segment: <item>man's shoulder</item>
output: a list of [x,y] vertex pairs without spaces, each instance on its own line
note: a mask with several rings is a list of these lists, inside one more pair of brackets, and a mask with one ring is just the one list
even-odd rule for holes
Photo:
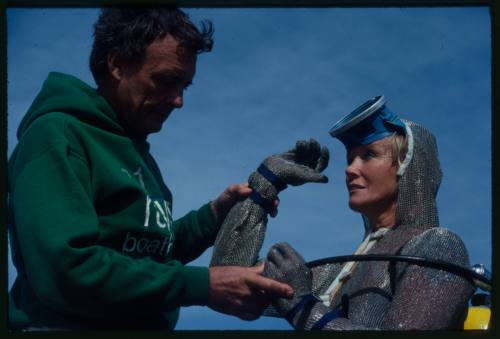
[[29,124],[23,131],[21,136],[19,136],[19,141],[16,147],[18,151],[41,154],[49,150],[60,149],[58,148],[64,149],[65,145],[73,142],[70,140],[75,140],[74,132],[80,128],[68,128],[68,126],[77,126],[78,122],[75,118],[62,112],[51,112],[38,117]]
[[32,122],[25,132],[24,135],[44,133],[55,134],[64,134],[67,125],[79,125],[81,124],[77,118],[71,115],[67,114],[63,112],[50,112],[38,117],[37,119]]

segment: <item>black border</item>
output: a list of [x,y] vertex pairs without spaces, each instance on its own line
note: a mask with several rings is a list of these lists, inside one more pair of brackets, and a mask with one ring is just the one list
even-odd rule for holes
[[131,5],[136,6],[166,4],[174,4],[183,7],[393,7],[419,7],[464,6],[488,6],[494,3],[496,0],[308,0],[220,0],[142,0],[53,0],[6,0],[7,7],[92,7],[120,5]]
[[[492,191],[492,255],[494,260],[497,256],[496,246],[500,239],[499,232],[496,228],[500,226],[498,199],[500,192],[499,169],[497,155],[500,148],[498,135],[500,116],[500,58],[499,47],[500,25],[500,0],[354,0],[227,0],[186,0],[182,1],[118,0],[87,1],[83,0],[9,0],[1,3],[0,26],[0,54],[1,58],[0,71],[1,84],[0,99],[2,114],[0,114],[0,157],[5,160],[0,168],[2,176],[0,183],[0,191],[3,197],[3,203],[0,209],[1,223],[4,227],[0,235],[0,256],[4,258],[0,273],[0,291],[4,291],[0,301],[0,337],[23,337],[27,336],[87,338],[91,336],[106,338],[127,338],[136,337],[147,338],[158,337],[197,338],[202,337],[239,338],[260,336],[278,338],[295,338],[304,336],[317,338],[338,337],[372,338],[381,336],[395,338],[404,337],[409,339],[424,336],[436,336],[440,338],[496,337],[496,328],[498,323],[497,306],[497,296],[492,293],[492,318],[491,329],[487,331],[427,331],[383,332],[365,331],[323,332],[265,331],[176,331],[171,332],[159,331],[126,331],[44,332],[32,333],[14,332],[7,330],[7,308],[8,304],[7,285],[7,198],[7,57],[7,37],[6,8],[11,7],[100,7],[118,5],[177,5],[183,7],[442,7],[487,6],[490,10],[491,29],[492,97],[492,112],[491,116],[492,128]],[[497,286],[496,272],[500,272],[499,261],[492,260],[492,286]]]

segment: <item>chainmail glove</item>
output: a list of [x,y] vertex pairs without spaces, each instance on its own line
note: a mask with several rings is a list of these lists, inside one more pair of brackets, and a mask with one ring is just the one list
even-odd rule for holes
[[308,140],[310,141],[301,140],[297,142],[294,148],[284,153],[271,156],[265,159],[259,169],[251,174],[249,178],[249,185],[253,190],[257,192],[264,201],[261,205],[266,209],[266,204],[271,207],[273,202],[276,198],[278,193],[288,185],[297,186],[310,182],[324,183],[328,182],[328,177],[320,173],[328,166],[329,156],[329,150],[325,147],[321,147],[319,143],[313,139]]
[[311,139],[307,141],[298,141],[295,147],[287,152],[266,158],[259,169],[251,174],[249,178],[249,185],[254,191],[253,196],[235,204],[227,215],[221,226],[214,244],[214,248],[210,266],[227,266],[231,265],[244,266],[252,266],[257,263],[258,255],[263,243],[267,226],[267,215],[273,207],[273,203],[279,191],[290,185],[296,186],[309,182],[327,182],[328,178],[320,173],[328,166],[329,154],[327,147],[321,147],[317,141]]
[[273,299],[273,305],[280,314],[285,317],[290,316],[290,311],[300,303],[301,303],[304,297],[312,295],[312,275],[311,271],[306,265],[302,256],[297,252],[287,243],[284,242],[273,245],[268,254],[264,271],[264,275],[270,278],[280,281],[289,285],[294,289],[294,296],[292,299],[280,298]]
[[327,308],[313,293],[313,278],[312,270],[307,267],[305,262],[301,255],[297,252],[287,243],[278,243],[273,246],[268,254],[264,271],[264,275],[268,277],[289,284],[294,290],[294,295],[292,299],[280,298],[273,298],[272,304],[276,311],[290,323],[296,330],[317,330],[325,328],[336,328],[329,322],[340,316],[340,312]]

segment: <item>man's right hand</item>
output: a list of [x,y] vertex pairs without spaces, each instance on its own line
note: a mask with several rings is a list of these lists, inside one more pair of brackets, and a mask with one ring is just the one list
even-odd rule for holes
[[264,264],[259,266],[247,268],[235,266],[213,267],[209,268],[210,280],[210,298],[208,306],[214,310],[219,312],[236,316],[244,320],[254,320],[258,318],[269,304],[272,298],[293,298],[293,289],[288,285],[262,276],[264,268]]

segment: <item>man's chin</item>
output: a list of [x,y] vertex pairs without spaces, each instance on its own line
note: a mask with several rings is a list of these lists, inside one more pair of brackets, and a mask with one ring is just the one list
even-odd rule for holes
[[163,125],[168,118],[170,114],[171,113],[165,114],[161,114],[157,113],[159,114],[153,114],[149,116],[146,122],[147,128],[151,130],[156,132],[160,131],[163,126]]
[[150,134],[159,132],[162,128],[163,123],[154,123],[148,122],[150,123],[139,125],[141,126],[133,126],[136,128],[131,129],[129,133],[133,136],[136,137],[141,138],[145,138]]
[[163,121],[161,122],[150,123],[145,126],[145,130],[146,134],[156,133],[161,131],[164,122]]

